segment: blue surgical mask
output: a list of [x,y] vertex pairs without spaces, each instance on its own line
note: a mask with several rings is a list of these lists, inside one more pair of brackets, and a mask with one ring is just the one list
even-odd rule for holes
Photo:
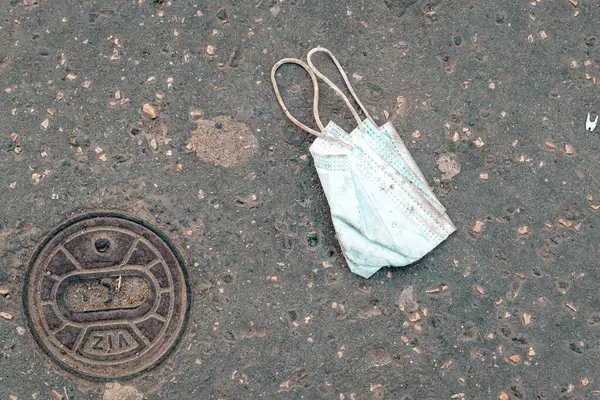
[[[329,205],[334,226],[340,246],[352,272],[367,278],[383,267],[409,265],[420,259],[440,244],[456,229],[438,200],[400,137],[390,122],[378,128],[355,93],[345,73],[331,52],[322,48],[317,48],[308,53],[308,65],[299,60],[285,59],[274,65],[271,76],[276,96],[286,115],[299,127],[318,136],[310,148],[319,177]],[[289,62],[293,62],[305,68],[311,77],[315,91],[313,108],[319,131],[309,128],[292,117],[282,101],[275,79],[275,74],[280,65]],[[318,116],[318,86],[315,75],[324,80],[350,108],[357,123],[356,129],[348,133],[332,121],[324,127]],[[366,119],[362,121],[346,96],[326,77],[317,70],[311,62],[311,56],[317,52],[326,52],[336,64],[356,102],[366,115]]]

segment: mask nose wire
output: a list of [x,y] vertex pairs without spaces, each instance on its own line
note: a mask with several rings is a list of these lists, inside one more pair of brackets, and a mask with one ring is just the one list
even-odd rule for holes
[[[347,88],[367,119],[375,126],[377,126],[363,104],[359,99],[347,76],[347,75],[339,62],[332,52],[325,48],[319,46],[309,51],[307,58],[307,62],[313,72],[335,91],[338,96],[343,96],[345,97],[337,85],[336,85],[315,67],[312,61],[312,57],[315,53],[322,52],[327,54],[334,63],[344,81]],[[353,114],[356,114],[356,110],[347,101],[347,104],[353,112]],[[358,125],[362,127],[362,124]]]

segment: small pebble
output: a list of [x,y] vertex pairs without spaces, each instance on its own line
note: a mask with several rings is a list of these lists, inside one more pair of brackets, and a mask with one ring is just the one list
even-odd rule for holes
[[484,222],[477,220],[472,228],[472,231],[476,233],[481,233],[484,228],[485,225]]
[[573,146],[565,142],[564,147],[565,154],[570,155],[574,154],[575,151]]
[[586,377],[584,377],[581,381],[582,386],[587,386],[591,383],[591,379]]
[[144,114],[148,115],[150,118],[154,119],[158,117],[158,113],[155,107],[152,105],[148,103],[145,103],[143,106],[142,110]]
[[2,318],[6,320],[12,320],[13,318],[12,314],[11,314],[7,312],[0,312],[0,318]]

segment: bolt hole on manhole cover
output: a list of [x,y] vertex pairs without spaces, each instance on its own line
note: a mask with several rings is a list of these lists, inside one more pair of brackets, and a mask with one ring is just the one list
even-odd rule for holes
[[24,282],[24,308],[28,325],[36,341],[45,353],[58,365],[72,373],[92,380],[110,380],[131,378],[156,366],[175,348],[183,333],[188,320],[191,302],[191,292],[186,269],[182,257],[164,233],[139,218],[116,213],[104,212],[83,215],[70,220],[53,230],[38,247],[31,259]]

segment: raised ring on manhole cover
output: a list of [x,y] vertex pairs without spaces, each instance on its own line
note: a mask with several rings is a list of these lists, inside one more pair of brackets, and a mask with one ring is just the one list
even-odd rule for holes
[[172,351],[181,337],[188,319],[191,301],[191,292],[183,259],[165,234],[141,219],[123,214],[103,212],[83,215],[68,221],[52,231],[38,247],[30,262],[24,284],[24,308],[29,327],[36,341],[50,358],[64,369],[90,379],[108,380],[130,378],[154,367]]

